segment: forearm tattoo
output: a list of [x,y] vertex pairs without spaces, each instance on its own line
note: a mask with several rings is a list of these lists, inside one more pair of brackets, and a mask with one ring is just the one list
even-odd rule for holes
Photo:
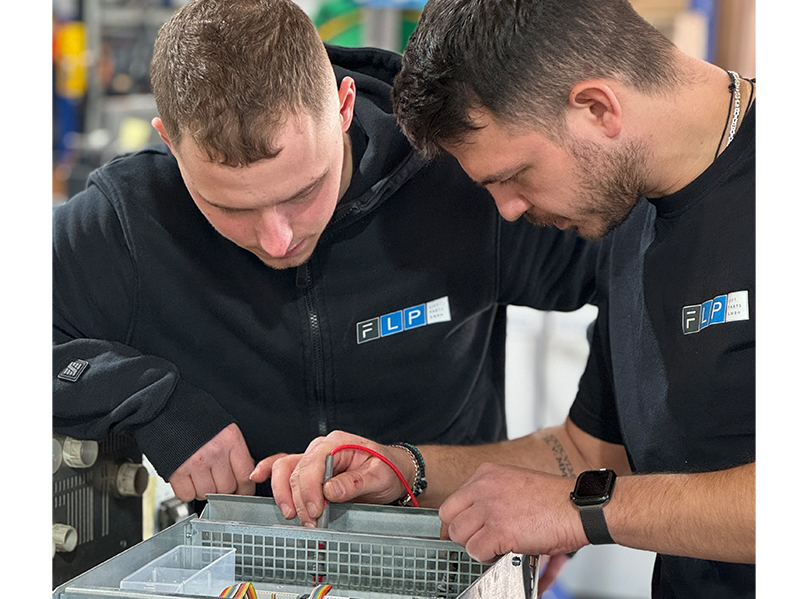
[[565,450],[555,435],[550,435],[544,438],[545,443],[549,446],[557,463],[563,477],[572,478],[577,478],[573,468],[573,467]]

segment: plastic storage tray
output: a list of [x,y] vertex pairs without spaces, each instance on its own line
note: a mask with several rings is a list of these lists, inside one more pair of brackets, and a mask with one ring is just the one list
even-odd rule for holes
[[235,580],[235,549],[229,548],[180,545],[122,579],[120,589],[146,591],[167,594],[195,595],[217,597],[229,586],[233,585]]

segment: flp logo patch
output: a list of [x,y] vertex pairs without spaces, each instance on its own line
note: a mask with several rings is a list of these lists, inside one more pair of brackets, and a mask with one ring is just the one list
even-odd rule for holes
[[420,327],[440,322],[451,321],[448,295],[438,299],[392,312],[387,314],[357,323],[356,328],[358,345],[364,343]]
[[744,290],[721,295],[700,304],[682,307],[682,328],[685,335],[695,333],[712,325],[737,321],[749,320],[748,290]]

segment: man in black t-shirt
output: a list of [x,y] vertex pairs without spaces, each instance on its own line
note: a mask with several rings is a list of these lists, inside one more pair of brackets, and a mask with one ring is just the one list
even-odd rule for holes
[[[394,83],[394,108],[405,134],[425,154],[451,153],[470,177],[491,191],[502,217],[578,231],[584,237],[605,240],[598,261],[598,287],[603,301],[593,335],[590,357],[567,421],[516,440],[477,447],[422,446],[410,459],[403,448],[381,446],[341,432],[314,441],[304,455],[270,459],[256,467],[257,477],[272,472],[276,500],[294,504],[302,521],[313,522],[322,510],[323,457],[341,443],[361,443],[397,461],[424,505],[437,506],[447,534],[483,562],[510,551],[558,556],[592,543],[615,543],[659,553],[653,577],[653,597],[742,598],[755,596],[755,82],[684,54],[634,12],[627,0],[492,0],[430,0],[405,53],[403,68]],[[354,451],[336,452],[333,477],[323,488],[328,500],[393,501],[404,493],[390,469]],[[423,465],[428,488],[418,483]]]

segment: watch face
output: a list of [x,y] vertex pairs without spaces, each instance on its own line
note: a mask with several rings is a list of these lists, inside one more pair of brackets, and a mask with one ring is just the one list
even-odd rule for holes
[[577,505],[594,505],[603,503],[609,499],[611,494],[616,475],[613,470],[599,470],[595,471],[587,471],[580,474],[576,482],[575,488],[571,495],[573,502]]

